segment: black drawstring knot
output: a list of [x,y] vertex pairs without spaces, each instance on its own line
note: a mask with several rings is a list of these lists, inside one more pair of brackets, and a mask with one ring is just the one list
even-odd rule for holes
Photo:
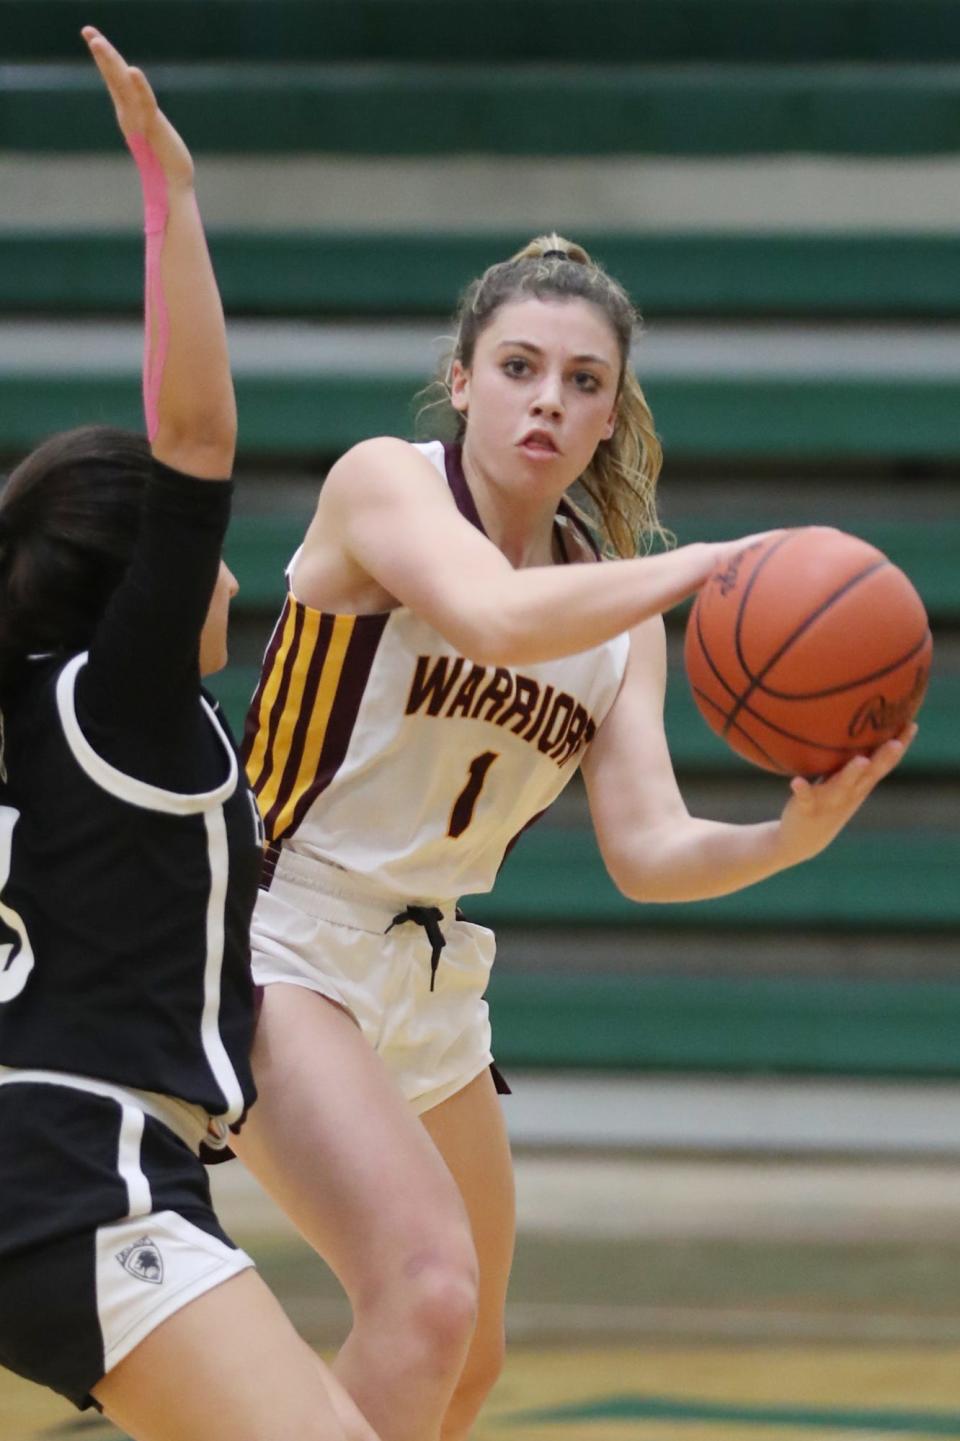
[[443,919],[443,913],[439,908],[409,905],[404,910],[396,915],[386,929],[385,934],[396,925],[411,921],[423,927],[426,933],[432,949],[430,991],[434,991],[435,980],[441,951],[447,943],[438,923]]

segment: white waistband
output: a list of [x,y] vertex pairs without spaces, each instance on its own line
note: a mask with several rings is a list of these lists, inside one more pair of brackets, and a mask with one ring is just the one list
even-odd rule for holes
[[451,922],[456,918],[457,899],[428,899],[394,896],[355,873],[284,847],[280,850],[270,887],[271,891],[279,884],[297,887],[297,904],[313,916],[343,922],[358,928],[379,932],[385,931],[393,919],[410,904],[436,906],[441,912],[444,921]]
[[120,1105],[132,1106],[168,1127],[197,1155],[202,1142],[214,1149],[222,1149],[226,1144],[226,1125],[211,1116],[201,1107],[158,1093],[125,1086],[105,1080],[52,1070],[19,1068],[0,1065],[0,1085],[17,1084],[47,1084],[81,1091],[115,1100]]

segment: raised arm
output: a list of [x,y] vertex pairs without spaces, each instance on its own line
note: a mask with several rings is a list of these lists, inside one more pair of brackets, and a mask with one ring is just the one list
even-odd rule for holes
[[193,163],[185,144],[160,110],[147,79],[139,69],[129,66],[112,44],[91,25],[81,31],[113,101],[120,129],[138,166],[144,197],[146,244],[144,398],[148,437],[157,459],[176,469],[201,478],[224,479],[231,474],[236,436],[236,413],[223,314],[195,198]]
[[136,543],[127,570],[111,594],[88,648],[88,660],[77,677],[77,703],[82,727],[96,749],[121,770],[173,790],[194,789],[189,770],[199,750],[200,639],[220,571],[222,545],[229,518],[232,467],[236,429],[236,415],[222,312],[193,191],[193,166],[187,148],[160,111],[146,78],[128,64],[100,33],[88,26],[82,33],[113,100],[120,128],[136,161],[144,193],[146,242],[144,402],[151,450],[159,464],[146,481]]
[[854,815],[881,779],[899,763],[917,728],[909,725],[900,737],[881,746],[871,757],[857,757],[829,779],[815,785],[800,777],[791,780],[789,797],[780,818],[755,824],[733,824],[690,816],[674,776],[663,725],[666,661],[663,623],[658,617],[633,631],[627,672],[620,693],[589,748],[583,766],[592,819],[605,865],[617,887],[631,899],[644,902],[670,902],[706,899],[734,892],[815,856],[827,846]]

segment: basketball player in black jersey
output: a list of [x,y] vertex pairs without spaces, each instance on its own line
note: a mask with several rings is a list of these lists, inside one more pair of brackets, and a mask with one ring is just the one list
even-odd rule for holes
[[148,83],[91,27],[84,33],[143,181],[147,224],[146,438],[98,426],[54,436],[16,468],[0,501],[0,1076],[0,1362],[84,1406],[98,1405],[132,1437],[153,1441],[376,1441],[340,1385],[295,1332],[245,1256],[223,1233],[212,1208],[201,1153],[240,1126],[255,1096],[248,1059],[253,1019],[247,933],[260,865],[259,819],[224,723],[201,689],[200,675],[224,663],[227,606],[236,584],[219,559],[228,516],[236,421],[222,312],[194,199],[191,156],[157,107]]

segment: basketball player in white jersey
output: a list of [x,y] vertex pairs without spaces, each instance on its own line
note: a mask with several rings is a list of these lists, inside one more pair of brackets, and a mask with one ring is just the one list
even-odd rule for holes
[[0,505],[0,1364],[61,1393],[82,1409],[95,1405],[139,1441],[376,1441],[355,1405],[299,1336],[213,1212],[203,1160],[238,1127],[256,1098],[249,1060],[255,998],[249,972],[249,922],[260,870],[262,838],[256,808],[225,725],[201,689],[200,677],[225,663],[227,606],[237,586],[219,558],[229,513],[236,416],[223,317],[194,196],[192,161],[145,82],[95,29],[82,32],[109,91],[143,185],[146,219],[147,342],[144,383],[147,436],[94,425],[48,438],[12,472]]
[[[269,859],[253,927],[254,975],[266,992],[253,1054],[260,1101],[236,1149],[338,1274],[353,1304],[354,1325],[334,1368],[385,1441],[464,1441],[502,1363],[504,1302],[514,1237],[513,1182],[483,995],[494,951],[490,932],[459,917],[457,897],[490,890],[509,846],[582,766],[596,835],[610,874],[624,894],[644,904],[720,896],[820,852],[904,752],[907,733],[817,787],[797,778],[780,819],[757,825],[726,825],[689,816],[676,785],[663,731],[664,611],[700,587],[725,547],[697,544],[645,559],[635,555],[636,536],[657,530],[653,496],[660,456],[650,413],[628,363],[634,316],[628,297],[576,246],[550,235],[488,271],[465,294],[447,383],[460,440],[448,446],[381,438],[358,444],[331,469],[303,544],[289,568],[289,590],[248,719],[244,756],[266,825]],[[593,526],[584,525],[565,498],[578,479],[593,502]],[[600,562],[590,531],[618,559]]]

